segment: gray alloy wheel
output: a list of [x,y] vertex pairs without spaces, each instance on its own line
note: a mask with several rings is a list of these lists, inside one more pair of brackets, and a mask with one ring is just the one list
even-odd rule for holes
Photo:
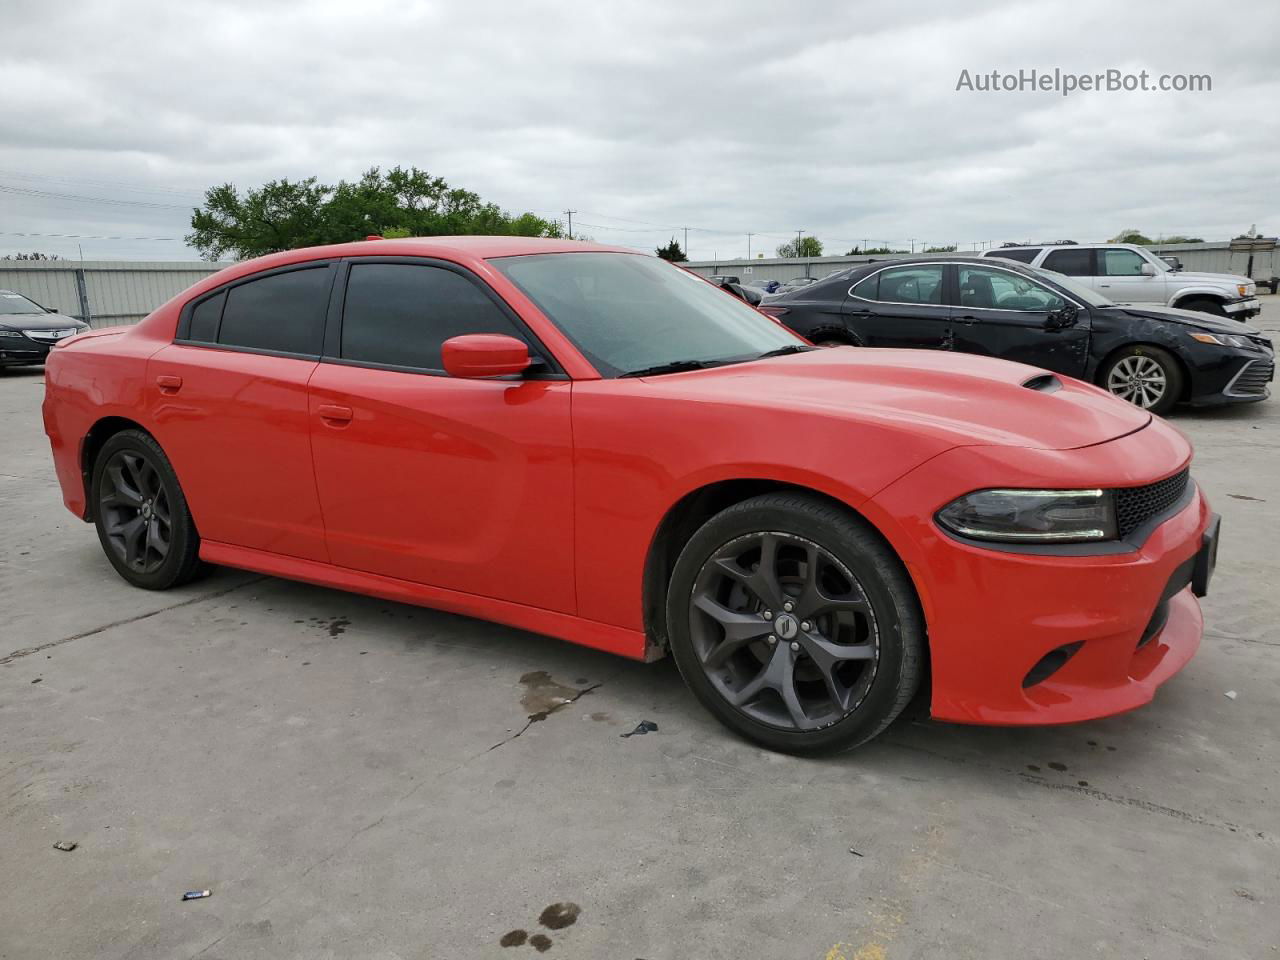
[[1160,364],[1149,356],[1131,355],[1121,359],[1111,369],[1107,378],[1107,389],[1114,394],[1145,409],[1154,408],[1164,397],[1168,388],[1168,381]]
[[131,429],[115,434],[104,443],[93,464],[91,493],[94,518],[102,548],[114,568],[128,583],[147,589],[167,589],[191,580],[205,569],[198,557],[200,541],[178,480],[166,455],[154,438],[141,430]]
[[1172,408],[1181,395],[1183,378],[1181,370],[1174,358],[1162,349],[1145,346],[1135,346],[1124,350],[1107,363],[1100,377],[1100,384],[1112,394],[1141,408],[1157,414],[1164,414]]
[[690,635],[702,669],[714,689],[733,707],[755,720],[783,730],[816,730],[842,719],[861,704],[874,678],[880,654],[876,615],[856,577],[831,553],[812,541],[787,533],[769,531],[739,537],[726,544],[705,561],[696,581],[690,611]]
[[99,493],[99,508],[108,545],[118,559],[130,569],[143,574],[153,574],[162,565],[170,550],[173,536],[171,512],[168,496],[155,465],[140,452],[121,450],[112,455],[104,466],[105,477]]
[[688,540],[673,569],[666,600],[666,623],[671,652],[685,682],[710,713],[736,733],[777,751],[807,754],[849,749],[881,733],[903,710],[921,687],[927,664],[925,628],[914,588],[898,557],[866,521],[842,505],[805,491],[778,491],[733,504],[706,521]]

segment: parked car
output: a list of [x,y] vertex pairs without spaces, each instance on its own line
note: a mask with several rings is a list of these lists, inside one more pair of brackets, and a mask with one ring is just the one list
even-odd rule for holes
[[1155,413],[1165,413],[1182,400],[1199,406],[1265,400],[1275,372],[1272,341],[1256,328],[1193,311],[1147,305],[1118,305],[1075,279],[1013,261],[934,255],[864,265],[794,293],[770,299],[760,309],[821,346],[847,344],[870,347],[906,347],[979,354],[1026,363],[1088,381]]
[[714,284],[721,285],[728,283],[741,284],[741,278],[733,275],[713,275],[707,278]]
[[61,315],[55,309],[45,307],[14,291],[0,289],[0,366],[43,364],[51,347],[59,341],[88,329],[89,325],[73,318]]
[[489,619],[645,661],[671,653],[693,693],[726,726],[772,749],[807,752],[851,747],[879,734],[916,696],[941,720],[1033,725],[1081,720],[1137,708],[1194,655],[1202,633],[1199,604],[1213,569],[1219,524],[1189,473],[1191,445],[1166,422],[1080,382],[1001,360],[915,351],[822,350],[687,272],[652,256],[588,243],[515,237],[444,237],[364,242],[295,250],[233,265],[203,280],[132,327],[87,332],[56,347],[47,364],[44,419],[66,507],[95,526],[108,561],[127,582],[151,590],[178,586],[211,562]]
[[765,297],[764,292],[753,286],[727,281],[720,281],[714,277],[709,279],[717,286],[753,306],[759,305]]
[[1236,275],[1189,272],[1174,268],[1143,246],[1128,244],[1068,244],[993,248],[980,256],[1016,260],[1069,276],[1115,302],[1165,305],[1244,321],[1259,314],[1262,308],[1256,297],[1256,284],[1250,278]]

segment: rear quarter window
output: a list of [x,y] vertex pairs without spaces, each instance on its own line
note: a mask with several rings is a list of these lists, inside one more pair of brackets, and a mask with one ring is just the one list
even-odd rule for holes
[[1043,248],[1037,247],[1035,248],[1014,249],[1004,250],[1002,249],[988,254],[988,256],[997,257],[1013,260],[1030,264],[1039,254]]
[[1068,276],[1095,276],[1093,267],[1094,257],[1093,251],[1088,249],[1063,249],[1052,251],[1043,262],[1042,267]]

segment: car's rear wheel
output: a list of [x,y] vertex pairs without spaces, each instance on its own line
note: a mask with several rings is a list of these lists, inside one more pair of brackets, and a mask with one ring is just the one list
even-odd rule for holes
[[1178,361],[1168,352],[1160,348],[1146,345],[1136,345],[1122,349],[1106,362],[1099,375],[1099,383],[1107,390],[1117,396],[1153,413],[1162,415],[1171,410],[1183,392],[1184,376]]
[[203,569],[198,557],[199,538],[178,480],[161,446],[149,435],[139,430],[125,430],[110,437],[100,450],[94,464],[92,490],[96,526],[102,547],[113,567],[128,582],[141,588],[157,590],[169,589],[193,579]]
[[759,496],[721,511],[694,534],[677,560],[668,595],[667,618],[673,656],[688,686],[705,706],[731,730],[772,749],[798,754],[850,749],[879,734],[903,710],[919,686],[924,668],[924,625],[915,593],[902,565],[881,538],[861,518],[813,495],[782,493]]

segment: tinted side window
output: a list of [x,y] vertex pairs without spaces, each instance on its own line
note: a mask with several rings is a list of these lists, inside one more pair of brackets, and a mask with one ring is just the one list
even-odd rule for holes
[[1086,249],[1063,249],[1051,252],[1042,265],[1046,269],[1055,271],[1068,276],[1093,276],[1093,251]]
[[1099,275],[1108,276],[1140,276],[1142,272],[1142,265],[1146,262],[1140,255],[1133,251],[1124,249],[1104,249],[1098,251],[1099,257]]
[[228,291],[217,342],[225,345],[309,355],[320,355],[325,315],[329,294],[331,271],[325,266],[275,274],[235,286]]
[[998,250],[990,255],[1027,263],[1031,263],[1043,248],[1035,248]]
[[199,302],[192,311],[188,336],[190,340],[215,343],[226,297],[226,291]]
[[864,279],[853,287],[852,294],[863,299],[873,301],[878,300],[878,290],[880,274],[876,273]]
[[1061,309],[1065,304],[1061,297],[1039,284],[1029,279],[1009,272],[985,268],[961,267],[958,275],[959,301],[961,306],[979,309],[995,309],[1011,311],[1043,312]]
[[341,357],[350,360],[436,370],[442,370],[441,349],[443,342],[457,335],[484,333],[504,334],[527,340],[496,304],[473,283],[454,271],[422,264],[353,264],[349,271],[342,328]]
[[886,269],[879,274],[879,301],[886,302],[936,304],[942,304],[942,288],[943,266],[916,266]]

